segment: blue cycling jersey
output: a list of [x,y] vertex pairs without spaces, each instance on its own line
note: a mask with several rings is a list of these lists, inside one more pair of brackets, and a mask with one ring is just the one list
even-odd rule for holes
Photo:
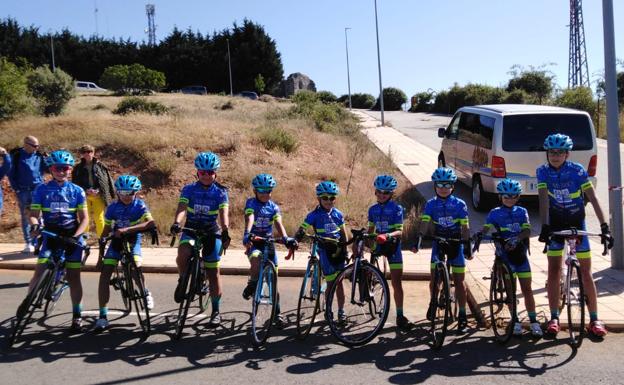
[[536,171],[538,184],[537,185],[538,189],[547,189],[549,198],[549,213],[551,225],[565,227],[570,226],[579,227],[585,217],[584,202],[582,192],[592,187],[591,181],[589,181],[587,172],[582,165],[567,160],[558,170],[547,164],[540,166]]
[[205,186],[198,182],[186,185],[183,188],[178,202],[187,204],[187,219],[186,226],[191,227],[209,227],[214,226],[218,229],[217,220],[219,209],[228,207],[228,195],[227,188],[215,182],[208,186]]
[[423,222],[433,222],[435,226],[435,234],[439,236],[454,237],[459,237],[461,233],[461,226],[469,224],[467,207],[464,201],[452,195],[444,199],[436,196],[426,202],[424,210],[420,220]]
[[404,210],[402,206],[391,200],[390,200],[382,204],[378,203],[370,207],[368,213],[368,226],[375,226],[375,232],[380,233],[386,233],[404,229],[403,228],[403,222]]
[[37,186],[32,195],[32,203],[30,207],[33,210],[41,210],[43,221],[45,226],[67,230],[78,228],[77,211],[86,209],[86,198],[84,190],[80,187],[70,182],[65,182],[60,185],[54,179],[50,182]]
[[485,227],[492,229],[499,233],[502,238],[509,238],[517,236],[524,230],[531,228],[528,213],[526,209],[520,206],[506,207],[505,205],[492,209],[489,213],[486,219]]
[[[112,230],[114,231],[118,229],[133,226],[142,222],[149,221],[153,219],[149,210],[145,202],[141,199],[135,198],[130,204],[126,205],[120,201],[116,201],[112,203],[107,207],[104,218],[104,224],[111,226]],[[139,232],[138,237],[142,236]]]
[[344,226],[344,217],[341,211],[333,207],[330,211],[327,211],[320,206],[317,206],[316,209],[311,212],[306,216],[305,221],[300,225],[305,229],[312,227],[319,236],[330,238],[339,239],[341,235],[340,231]]
[[272,236],[273,222],[282,216],[278,205],[271,200],[263,203],[254,197],[247,199],[245,207],[245,215],[254,214],[254,220],[251,232],[252,233],[259,236],[268,237]]

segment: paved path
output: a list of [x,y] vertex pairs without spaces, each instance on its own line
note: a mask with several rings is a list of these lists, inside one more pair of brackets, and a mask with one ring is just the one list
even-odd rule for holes
[[[381,127],[379,121],[368,112],[355,110],[354,112],[362,121],[363,131],[380,150],[389,155],[398,167],[426,199],[433,195],[433,188],[430,178],[432,172],[437,166],[437,151],[390,127]],[[610,265],[610,257],[599,255],[602,248],[599,243],[592,242],[593,256],[593,270],[599,296],[599,315],[611,329],[624,329],[624,271],[612,269]],[[489,289],[489,283],[481,278],[488,275],[494,256],[492,247],[484,245],[481,249],[481,253],[468,263],[467,280],[471,294],[473,305],[486,314]],[[533,286],[538,311],[542,320],[549,315],[545,286],[547,271],[547,261],[542,251],[543,244],[539,243],[536,236],[531,239],[532,250],[530,259],[533,276]],[[481,227],[482,220],[473,221],[473,213],[471,215],[472,232]],[[428,258],[429,251],[422,251],[415,257],[420,260]],[[522,310],[521,315],[525,315],[522,299],[518,308]],[[459,193],[463,196],[466,192],[460,186]],[[405,112],[397,115],[404,119]]]

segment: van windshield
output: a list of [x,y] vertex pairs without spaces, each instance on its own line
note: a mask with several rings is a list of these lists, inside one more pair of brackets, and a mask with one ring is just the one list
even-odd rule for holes
[[503,122],[503,132],[502,147],[504,151],[514,152],[537,151],[544,151],[543,144],[546,137],[551,134],[560,133],[570,136],[574,144],[574,150],[580,151],[585,150],[591,150],[593,146],[592,132],[588,116],[577,114],[528,114],[526,115],[513,115],[505,116]]

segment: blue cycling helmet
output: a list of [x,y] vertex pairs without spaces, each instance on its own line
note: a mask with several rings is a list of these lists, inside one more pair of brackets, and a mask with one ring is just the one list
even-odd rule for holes
[[257,174],[252,181],[252,185],[255,190],[270,190],[275,187],[277,183],[275,179],[272,175],[263,173],[264,174]]
[[324,195],[337,195],[339,194],[339,190],[338,186],[335,182],[329,181],[323,181],[316,186],[316,194],[317,196]]
[[119,191],[131,191],[135,192],[141,190],[142,186],[140,180],[136,176],[130,175],[122,175],[117,178],[114,184],[115,189]]
[[211,171],[215,171],[219,168],[221,164],[220,159],[217,155],[211,152],[200,152],[196,157],[194,161],[195,168],[199,170]]
[[445,167],[439,167],[433,173],[431,178],[433,182],[449,182],[454,183],[457,181],[457,177],[453,170],[449,168]]
[[62,150],[58,150],[51,153],[45,159],[45,163],[47,166],[60,165],[75,166],[75,161],[72,155],[68,151]]
[[375,178],[374,183],[374,187],[379,190],[388,191],[394,191],[397,187],[397,182],[395,178],[389,175],[379,175]]
[[498,193],[499,194],[520,195],[522,192],[522,187],[519,181],[507,178],[502,180],[498,183],[496,188]]
[[557,133],[558,134],[553,134],[548,136],[545,140],[543,146],[545,150],[555,149],[559,149],[568,151],[572,150],[573,146],[573,142],[571,138],[565,134],[561,134]]

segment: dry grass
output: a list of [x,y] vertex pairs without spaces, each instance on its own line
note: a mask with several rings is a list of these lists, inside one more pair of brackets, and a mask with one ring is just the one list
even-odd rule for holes
[[[81,96],[72,100],[65,115],[51,118],[29,117],[0,125],[0,146],[11,148],[17,146],[25,135],[36,135],[46,150],[66,148],[76,153],[81,144],[89,143],[96,147],[104,163],[108,165],[115,176],[121,173],[133,173],[140,177],[145,187],[145,197],[162,232],[167,232],[173,218],[179,191],[183,185],[195,181],[193,160],[198,151],[214,151],[223,158],[218,180],[230,189],[230,217],[234,238],[240,238],[243,224],[242,210],[246,198],[252,195],[250,180],[258,173],[265,172],[273,174],[279,183],[272,196],[282,209],[287,230],[291,233],[297,228],[307,213],[317,205],[314,190],[315,184],[324,179],[336,180],[342,190],[337,205],[346,215],[349,225],[353,227],[365,226],[368,207],[374,203],[373,178],[381,172],[396,175],[401,186],[408,186],[408,182],[387,158],[358,133],[350,136],[318,132],[309,121],[290,117],[286,112],[292,104],[273,101],[261,102],[239,98],[169,94],[148,97],[172,108],[173,112],[163,116],[153,116],[144,114],[117,116],[111,113],[122,98],[111,96]],[[296,136],[298,147],[293,153],[287,154],[278,150],[267,150],[258,141],[258,131],[280,127]],[[0,236],[0,240],[19,240],[14,201],[9,198],[1,221],[6,228],[13,227],[9,235]],[[224,104],[230,104],[232,109],[221,109]],[[349,183],[352,164],[353,174]]]

